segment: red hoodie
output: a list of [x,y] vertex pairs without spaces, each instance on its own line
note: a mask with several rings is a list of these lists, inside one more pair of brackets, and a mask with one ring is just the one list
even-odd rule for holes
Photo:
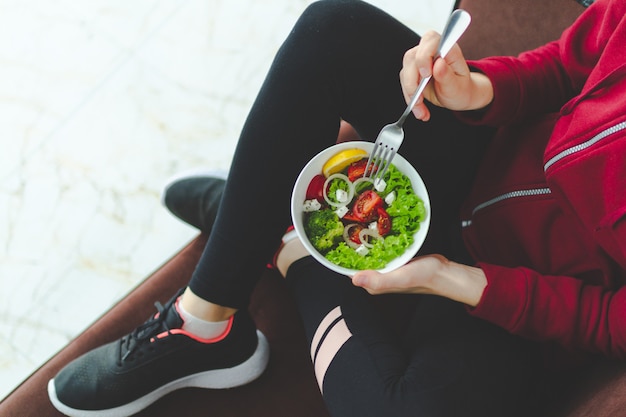
[[465,121],[501,126],[488,151],[471,193],[461,213],[464,236],[468,247],[486,274],[488,284],[479,304],[470,313],[499,325],[517,335],[544,341],[555,341],[568,348],[599,352],[611,357],[626,358],[626,192],[626,0],[599,0],[586,10],[559,40],[516,57],[495,57],[472,62],[471,66],[487,75],[494,84],[494,101],[483,114],[460,114]]

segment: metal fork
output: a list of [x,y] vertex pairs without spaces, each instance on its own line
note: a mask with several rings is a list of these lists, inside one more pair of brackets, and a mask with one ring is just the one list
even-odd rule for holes
[[[422,79],[419,84],[416,91],[401,117],[394,123],[389,124],[383,127],[379,133],[369,157],[363,177],[369,177],[376,181],[383,178],[390,164],[402,143],[404,138],[404,132],[402,127],[406,118],[410,113],[432,76],[429,76]],[[471,20],[469,13],[460,9],[456,9],[450,16],[442,33],[439,45],[433,63],[436,59],[445,57],[467,28]]]

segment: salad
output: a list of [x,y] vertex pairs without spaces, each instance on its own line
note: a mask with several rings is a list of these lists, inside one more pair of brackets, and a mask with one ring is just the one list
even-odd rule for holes
[[426,210],[423,200],[415,194],[410,179],[391,164],[382,180],[373,181],[369,178],[363,178],[368,156],[367,152],[361,149],[348,149],[332,156],[324,165],[321,173],[313,177],[308,186],[303,204],[304,220],[304,229],[311,244],[327,259],[334,264],[351,269],[383,269],[388,262],[403,254],[413,242],[415,234],[426,217]]

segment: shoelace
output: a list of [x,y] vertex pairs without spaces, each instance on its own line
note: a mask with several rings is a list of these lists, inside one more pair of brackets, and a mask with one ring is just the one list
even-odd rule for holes
[[147,341],[149,341],[152,337],[165,331],[170,332],[170,328],[166,321],[166,314],[178,297],[173,297],[164,307],[159,301],[154,304],[157,310],[157,314],[138,327],[131,333],[119,340],[118,353],[119,363],[126,361],[137,349]]

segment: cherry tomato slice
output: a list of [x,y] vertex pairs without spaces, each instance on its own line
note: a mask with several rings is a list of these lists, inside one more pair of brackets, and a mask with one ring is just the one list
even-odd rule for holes
[[362,243],[359,236],[360,231],[364,229],[364,227],[360,225],[355,225],[350,228],[350,230],[348,236],[351,241],[356,243],[360,245]]
[[321,203],[324,203],[325,201],[323,194],[323,189],[326,179],[322,174],[313,177],[308,186],[306,193],[306,200],[310,200],[315,199]]
[[342,220],[350,222],[354,222],[358,223],[363,221],[362,220],[356,216],[354,214],[352,211],[348,211],[342,218]]
[[367,159],[362,159],[353,163],[349,166],[347,171],[347,175],[350,181],[353,182],[357,179],[363,176],[367,163]]
[[384,236],[388,234],[391,230],[391,219],[389,215],[384,208],[380,207],[377,210],[378,217],[377,222],[377,226],[379,235]]
[[[367,158],[365,158],[353,163],[349,166],[347,171],[347,175],[350,181],[353,182],[359,178],[363,177],[367,164]],[[373,170],[370,175],[374,174],[377,170],[377,166],[373,166]]]
[[361,222],[369,222],[375,219],[378,214],[377,209],[382,207],[384,202],[378,194],[372,190],[366,190],[358,196],[352,209],[354,216],[360,219]]

